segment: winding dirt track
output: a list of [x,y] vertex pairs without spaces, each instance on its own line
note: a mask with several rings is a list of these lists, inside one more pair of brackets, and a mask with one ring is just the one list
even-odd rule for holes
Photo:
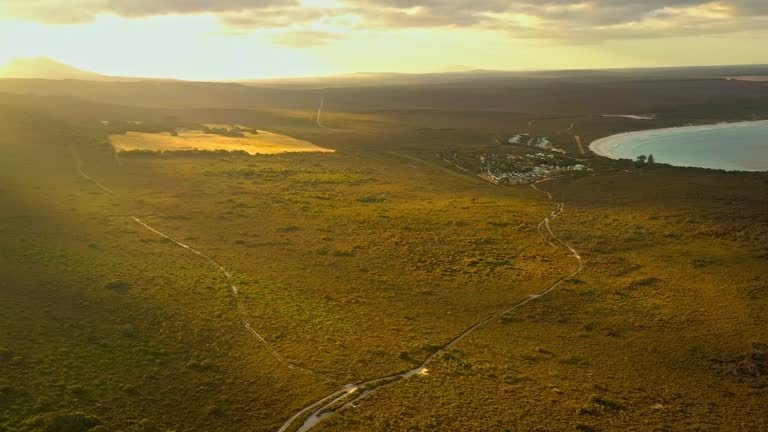
[[98,187],[111,195],[114,195],[114,192],[110,189],[103,185],[83,171],[83,162],[79,156],[77,150],[73,147],[71,147],[72,155],[75,160],[76,164],[76,170],[78,174],[81,178],[89,181],[93,183]]
[[324,125],[321,120],[321,116],[324,108],[325,102],[325,97],[322,97],[320,105],[316,113],[316,122],[319,127],[325,129],[330,129],[330,128]]
[[[298,420],[307,416],[296,432],[306,432],[326,417],[341,409],[347,408],[376,391],[413,376],[426,373],[427,367],[438,353],[449,350],[457,343],[474,331],[491,321],[511,312],[554,290],[564,281],[583,271],[583,261],[577,251],[554,234],[550,226],[550,221],[560,215],[564,210],[564,203],[555,201],[550,193],[542,190],[534,183],[531,188],[546,194],[556,207],[537,226],[537,231],[543,240],[554,246],[558,243],[570,251],[578,264],[577,269],[571,273],[563,276],[539,293],[531,295],[524,300],[509,307],[472,325],[425,358],[423,362],[415,368],[399,373],[376,378],[357,384],[350,384],[305,407],[291,417],[279,428],[278,432],[285,432],[294,427]],[[333,381],[330,377],[294,364],[282,357],[247,321],[245,311],[238,299],[238,289],[232,276],[224,267],[210,257],[186,244],[179,241],[146,223],[138,217],[132,216],[132,220],[153,233],[170,241],[207,261],[225,275],[237,306],[241,322],[248,332],[258,339],[275,359],[288,368],[319,377],[329,381]],[[82,170],[83,163],[73,147],[72,153],[77,165],[77,172],[80,177],[92,182],[101,189],[111,195],[115,195],[112,190],[104,186]],[[319,120],[324,104],[323,99],[317,114],[317,125],[326,128]]]
[[329,381],[333,381],[328,377],[318,372],[313,371],[294,364],[282,357],[277,350],[273,347],[257,332],[253,328],[246,318],[246,313],[239,300],[238,295],[238,289],[230,272],[213,259],[188,245],[179,241],[149,225],[136,216],[130,218],[148,230],[199,256],[207,261],[223,273],[227,279],[231,293],[235,300],[241,322],[246,329],[250,333],[261,342],[271,355],[281,363],[289,368],[312,375],[317,375]]
[[[307,406],[295,414],[282,425],[277,432],[286,432],[293,429],[299,432],[305,432],[312,428],[324,418],[339,410],[349,407],[375,391],[389,386],[415,375],[426,373],[427,367],[437,354],[448,350],[469,334],[491,321],[511,312],[542,296],[551,292],[566,280],[573,277],[582,271],[584,267],[582,259],[576,250],[556,236],[551,229],[549,222],[561,214],[564,210],[564,203],[555,201],[550,193],[542,190],[534,183],[532,188],[545,194],[555,205],[554,210],[538,224],[537,229],[543,240],[547,241],[552,246],[559,244],[569,250],[578,263],[576,270],[558,279],[544,290],[525,299],[507,309],[486,318],[474,324],[452,339],[429,356],[417,367],[400,373],[377,378],[354,385],[349,384],[325,397]],[[296,430],[295,425],[303,416],[307,416]],[[378,382],[383,384],[375,386]]]
[[[333,382],[333,379],[326,375],[297,365],[291,362],[286,359],[254,329],[247,319],[245,311],[239,299],[237,286],[230,272],[217,262],[208,256],[186,244],[179,241],[157,229],[135,216],[130,216],[132,220],[153,233],[170,241],[179,246],[184,248],[207,261],[224,274],[228,282],[231,293],[235,301],[241,323],[248,332],[254,337],[259,340],[271,355],[282,364],[290,369],[311,375],[320,377],[327,381]],[[82,167],[83,163],[74,147],[71,150],[76,163],[76,168],[80,177],[93,183],[101,189],[111,195],[115,195],[114,191],[106,187],[83,171]]]

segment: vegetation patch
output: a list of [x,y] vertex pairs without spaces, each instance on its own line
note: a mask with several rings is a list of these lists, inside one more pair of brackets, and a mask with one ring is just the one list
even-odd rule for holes
[[753,388],[760,389],[768,387],[768,344],[764,343],[753,343],[751,352],[742,357],[727,361],[717,363],[713,367],[721,373],[736,379],[748,385]]
[[618,403],[610,400],[600,395],[591,395],[586,404],[579,408],[578,413],[581,414],[595,415],[597,416],[615,412],[621,410],[622,406]]
[[21,432],[88,432],[101,425],[102,421],[97,417],[80,412],[51,412],[38,415],[25,421],[18,430]]

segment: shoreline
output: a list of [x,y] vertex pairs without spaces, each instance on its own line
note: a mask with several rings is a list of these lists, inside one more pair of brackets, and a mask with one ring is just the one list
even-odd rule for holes
[[759,124],[768,124],[768,119],[765,120],[726,122],[702,125],[682,126],[627,132],[612,135],[594,140],[589,145],[589,150],[599,156],[615,160],[622,159],[610,150],[618,147],[629,138],[643,137],[647,137],[659,134],[663,134],[685,130],[708,130],[725,128],[737,126],[743,126]]

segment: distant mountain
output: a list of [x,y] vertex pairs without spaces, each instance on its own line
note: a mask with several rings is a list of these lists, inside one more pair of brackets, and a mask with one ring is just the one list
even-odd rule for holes
[[0,78],[24,78],[53,79],[57,80],[66,79],[97,81],[106,81],[113,80],[113,78],[91,72],[85,71],[51,59],[43,57],[37,58],[15,58],[8,63],[0,67]]
[[0,78],[25,79],[69,80],[111,82],[165,81],[177,81],[173,79],[129,77],[125,77],[105,75],[79,69],[75,67],[44,57],[36,58],[16,58],[12,60],[4,65],[0,65]]

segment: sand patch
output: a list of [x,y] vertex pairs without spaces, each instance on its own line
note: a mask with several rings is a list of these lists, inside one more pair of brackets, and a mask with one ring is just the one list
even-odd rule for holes
[[753,76],[733,76],[725,77],[726,80],[749,81],[756,82],[763,82],[768,81],[768,75],[755,75]]
[[651,120],[655,119],[655,114],[645,114],[641,115],[635,114],[605,114],[600,117],[615,118],[623,118],[637,120]]

